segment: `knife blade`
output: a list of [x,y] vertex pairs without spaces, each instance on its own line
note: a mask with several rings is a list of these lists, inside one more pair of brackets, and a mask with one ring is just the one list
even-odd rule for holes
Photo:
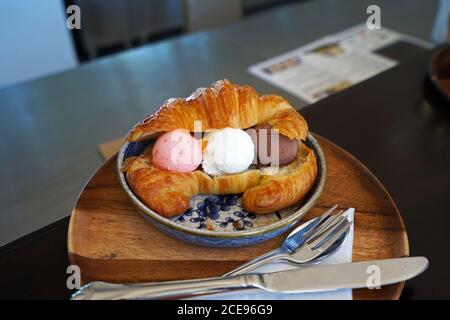
[[291,293],[324,291],[348,288],[358,288],[375,287],[387,285],[405,281],[414,277],[425,271],[429,265],[428,260],[424,257],[406,257],[404,258],[399,258],[348,263],[332,265],[319,265],[304,267],[300,269],[273,273],[263,274],[261,284],[257,287],[272,292]]

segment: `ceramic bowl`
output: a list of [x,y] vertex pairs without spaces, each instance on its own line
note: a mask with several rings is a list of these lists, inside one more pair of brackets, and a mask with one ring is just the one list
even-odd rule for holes
[[269,214],[258,215],[244,211],[242,203],[242,194],[236,195],[197,195],[192,198],[189,210],[177,217],[169,219],[161,216],[146,206],[133,192],[127,182],[125,175],[120,169],[125,159],[131,156],[138,156],[148,146],[148,142],[126,142],[122,147],[118,155],[117,162],[118,173],[122,187],[132,202],[139,210],[145,219],[162,231],[169,235],[178,239],[200,245],[215,247],[230,247],[247,246],[265,241],[284,233],[297,223],[311,208],[318,199],[324,188],[326,177],[326,162],[321,148],[313,136],[309,133],[306,143],[315,153],[318,163],[318,175],[314,187],[304,199],[290,207]]

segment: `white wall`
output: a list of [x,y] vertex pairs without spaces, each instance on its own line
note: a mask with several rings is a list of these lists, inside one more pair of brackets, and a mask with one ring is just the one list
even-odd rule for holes
[[0,0],[0,88],[9,85],[36,78],[75,67],[78,63],[71,36],[65,25],[65,8],[62,0]]

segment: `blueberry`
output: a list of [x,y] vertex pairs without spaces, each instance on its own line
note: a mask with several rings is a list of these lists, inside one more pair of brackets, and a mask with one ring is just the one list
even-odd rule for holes
[[219,219],[220,218],[220,214],[216,212],[215,213],[211,213],[209,216],[210,219],[215,220]]
[[180,222],[185,222],[185,218],[182,216],[180,216],[177,220]]
[[247,220],[243,220],[245,226],[252,227],[253,225],[253,223],[252,222]]
[[228,226],[228,222],[221,222],[220,225],[222,228],[226,228]]
[[187,216],[192,216],[193,210],[194,209],[190,208],[182,215]]
[[199,222],[200,220],[199,219],[201,218],[196,218],[198,217],[194,218],[190,218],[190,222],[195,223]]
[[235,205],[237,202],[237,198],[238,200],[239,196],[233,195],[228,195],[224,197],[224,204],[231,206]]
[[210,203],[212,204],[208,204],[208,208],[207,206],[209,212],[214,213],[219,212],[220,208],[220,206],[216,204]]
[[207,214],[207,209],[205,208],[202,210],[198,210],[197,213],[199,217],[207,217],[208,213]]
[[204,210],[206,206],[204,202],[200,202],[197,204],[197,208],[200,210]]
[[223,211],[229,211],[231,208],[231,206],[224,204],[223,203],[220,207],[220,210]]
[[204,199],[205,204],[209,205],[212,204],[216,204],[220,202],[220,201],[219,197],[215,196],[208,196],[208,197]]
[[203,229],[206,228],[206,224],[204,223],[200,223],[197,228],[199,229]]
[[225,220],[229,223],[233,223],[235,220],[231,217],[227,217]]

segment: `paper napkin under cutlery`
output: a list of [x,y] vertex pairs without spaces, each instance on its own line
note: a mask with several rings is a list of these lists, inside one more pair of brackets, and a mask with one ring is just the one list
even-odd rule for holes
[[[288,294],[272,293],[259,289],[251,289],[247,290],[240,290],[222,293],[200,296],[194,299],[213,300],[226,300],[230,299],[235,300],[294,300],[317,300],[321,299],[330,300],[352,300],[352,289],[344,289],[324,292],[308,293],[300,293]],[[352,255],[354,231],[353,223],[348,235],[341,247],[338,251],[320,263],[322,264],[335,264],[352,262]],[[254,270],[253,272],[259,272],[264,273],[281,271],[295,269],[297,267],[287,263],[272,263]],[[346,213],[347,218],[351,221],[354,219],[354,207]]]

